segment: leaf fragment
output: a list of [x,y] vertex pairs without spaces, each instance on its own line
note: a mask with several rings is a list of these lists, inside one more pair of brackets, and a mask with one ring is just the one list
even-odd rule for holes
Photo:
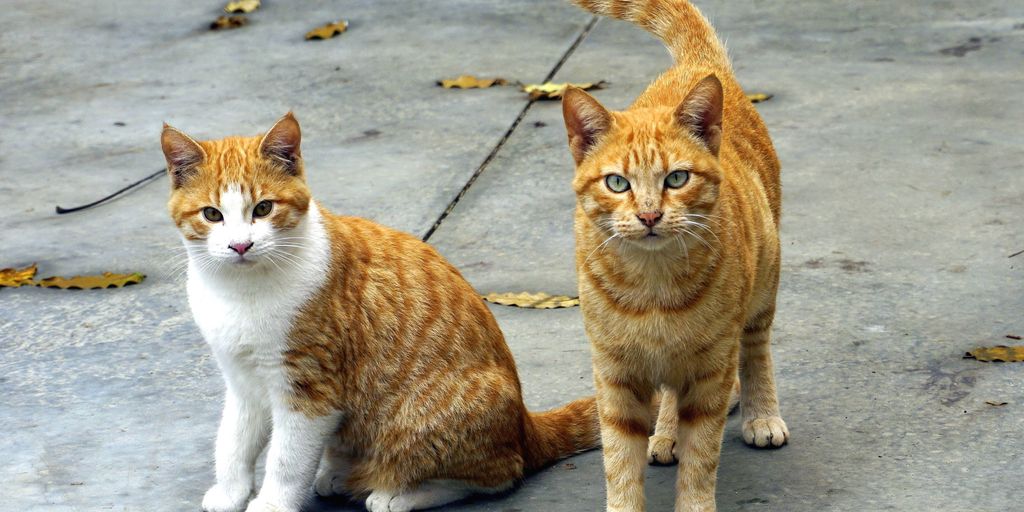
[[488,88],[497,85],[502,86],[508,83],[506,79],[494,77],[496,78],[483,79],[472,75],[462,75],[456,78],[439,80],[436,83],[446,89],[457,88],[461,89],[484,88]]
[[1020,362],[1024,361],[1024,346],[1017,345],[1011,346],[1000,345],[991,347],[977,347],[965,353],[963,359],[975,359],[982,362]]
[[1004,406],[1008,404],[1008,402],[1002,401],[994,401],[989,400],[985,401],[985,403],[991,406],[996,407]]
[[767,101],[773,98],[774,96],[773,94],[761,93],[750,93],[752,94],[747,94],[747,98],[753,103],[758,103],[762,102]]
[[305,36],[306,41],[315,39],[320,40],[332,38],[346,31],[348,27],[348,20],[339,20],[314,29],[308,32]]
[[492,303],[503,305],[535,309],[550,309],[574,307],[579,305],[579,301],[578,297],[561,296],[553,296],[543,292],[537,293],[521,292],[523,293],[491,293],[483,296],[483,299]]
[[604,81],[600,81],[595,83],[558,83],[546,82],[542,84],[526,84],[522,86],[522,90],[530,95],[530,99],[537,100],[547,100],[560,98],[565,91],[570,85],[584,90],[601,89],[608,83]]
[[228,13],[250,13],[261,7],[261,0],[238,0],[229,2],[224,8],[224,11]]
[[210,30],[223,30],[239,28],[248,24],[248,18],[242,15],[235,15],[231,16],[220,16],[210,24]]
[[146,276],[140,273],[124,274],[116,274],[109,272],[105,272],[101,275],[83,276],[75,276],[70,278],[66,278],[57,276],[50,277],[34,282],[37,286],[50,288],[73,289],[91,289],[120,288],[128,285],[141,283]]
[[29,285],[33,284],[33,279],[37,271],[36,263],[21,269],[8,268],[0,269],[0,287],[19,287],[25,285]]

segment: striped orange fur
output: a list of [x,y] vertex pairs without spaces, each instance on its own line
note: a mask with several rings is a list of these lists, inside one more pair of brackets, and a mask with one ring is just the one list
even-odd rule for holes
[[[683,0],[574,0],[591,12],[634,22],[663,40],[676,62],[624,112],[609,111],[583,90],[569,89],[562,100],[570,150],[577,164],[573,185],[578,198],[575,216],[576,260],[585,328],[592,345],[607,485],[607,511],[644,511],[643,477],[645,461],[667,463],[679,458],[676,511],[714,511],[716,476],[725,419],[739,378],[744,441],[756,447],[778,447],[787,442],[789,432],[779,413],[768,337],[774,316],[780,259],[778,225],[780,214],[779,163],[764,124],[735,79],[725,51],[712,27],[694,6]],[[651,404],[657,393],[661,398],[653,437]]]
[[[173,188],[168,208],[189,253],[189,301],[198,324],[213,351],[228,383],[224,414],[217,442],[217,481],[202,502],[206,511],[299,511],[313,486],[322,495],[345,493],[366,498],[370,512],[398,512],[438,506],[473,493],[506,490],[525,475],[558,459],[600,445],[595,399],[586,397],[545,413],[528,413],[523,403],[515,363],[491,311],[458,271],[426,242],[361,218],[336,216],[315,203],[307,186],[299,146],[299,123],[288,113],[267,135],[198,142],[165,125],[162,141]],[[267,471],[260,494],[250,503],[255,458],[268,442]]]

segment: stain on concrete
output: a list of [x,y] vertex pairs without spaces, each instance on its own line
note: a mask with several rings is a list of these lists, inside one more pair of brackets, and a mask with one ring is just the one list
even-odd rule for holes
[[926,368],[929,376],[922,389],[935,395],[944,406],[951,407],[970,395],[977,381],[976,370],[970,369],[955,371],[942,368],[937,360]]
[[751,499],[737,500],[736,503],[737,505],[760,504],[768,504],[771,502],[765,498],[749,498]]
[[842,259],[838,261],[840,269],[849,272],[869,272],[868,266],[870,265],[870,262],[864,261],[860,261],[848,259]]
[[963,57],[970,52],[980,50],[983,46],[981,37],[971,37],[965,42],[959,45],[954,46],[943,49],[939,52],[943,55],[959,57]]
[[818,269],[824,267],[824,258],[815,258],[806,261],[802,264],[805,268]]

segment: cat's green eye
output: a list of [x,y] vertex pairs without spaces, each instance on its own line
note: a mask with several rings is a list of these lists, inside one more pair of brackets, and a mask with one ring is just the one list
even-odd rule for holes
[[616,193],[621,193],[630,189],[630,183],[625,177],[615,174],[610,174],[605,179],[605,183],[610,190]]
[[266,200],[260,202],[254,207],[253,212],[253,216],[256,218],[264,217],[268,215],[272,210],[273,202]]
[[221,212],[215,208],[211,207],[206,207],[202,209],[202,213],[205,219],[210,222],[220,222],[223,220],[223,216]]
[[665,180],[665,185],[670,188],[678,189],[685,185],[689,179],[689,171],[674,171],[667,176]]

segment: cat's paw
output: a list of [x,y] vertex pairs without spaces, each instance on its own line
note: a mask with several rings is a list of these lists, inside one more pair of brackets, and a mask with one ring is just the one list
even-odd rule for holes
[[760,448],[766,448],[770,447],[775,448],[780,447],[787,443],[790,435],[786,424],[780,416],[771,416],[769,417],[745,419],[742,426],[742,430],[744,442],[748,445]]
[[244,487],[231,487],[218,484],[210,488],[204,496],[202,503],[202,509],[206,512],[239,512],[243,510],[251,494],[251,490]]
[[674,452],[676,443],[674,439],[665,436],[653,435],[649,437],[648,454],[648,464],[664,466],[676,464],[679,461]]
[[[368,512],[395,512],[395,509],[391,508],[391,505],[397,495],[396,494],[384,491],[375,490],[370,494],[365,503]],[[406,509],[407,511],[411,509]]]
[[314,490],[318,496],[325,497],[343,495],[347,493],[345,486],[346,475],[344,473],[331,471],[321,471],[317,476],[314,485]]
[[271,500],[258,496],[257,498],[250,502],[248,506],[245,510],[245,512],[293,512],[292,509],[285,508],[275,503]]

